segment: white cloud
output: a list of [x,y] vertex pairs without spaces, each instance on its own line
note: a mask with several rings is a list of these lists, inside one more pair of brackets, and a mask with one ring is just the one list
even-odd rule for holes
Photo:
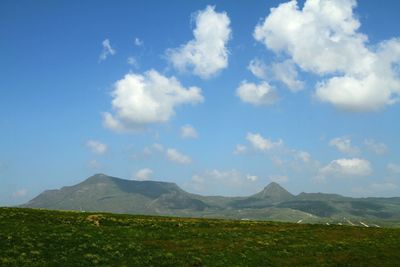
[[339,151],[346,154],[355,154],[359,153],[359,149],[351,144],[351,139],[347,137],[338,137],[330,140],[329,145],[334,147]]
[[247,151],[247,147],[245,145],[237,144],[234,151],[234,154],[239,155],[239,154],[243,154]]
[[194,139],[198,137],[198,134],[196,130],[193,126],[187,124],[181,127],[181,137],[187,139]]
[[104,39],[102,43],[103,48],[101,53],[99,57],[99,61],[107,60],[105,59],[110,55],[114,55],[116,52],[116,50],[112,48],[110,43],[109,39]]
[[194,74],[204,78],[209,78],[228,66],[228,50],[226,46],[231,34],[230,23],[229,18],[225,12],[220,13],[216,12],[214,6],[208,6],[203,10],[198,12],[195,17],[196,27],[193,32],[194,39],[179,48],[167,50],[167,56],[168,58],[175,68],[182,71],[190,69]]
[[376,154],[378,155],[382,155],[386,153],[387,151],[387,147],[384,143],[378,142],[373,139],[366,139],[365,138],[364,143],[368,149],[372,151]]
[[152,156],[161,155],[159,154],[164,155],[165,149],[163,145],[158,143],[154,143],[150,145],[144,147],[142,151],[140,151],[137,153],[133,154],[133,158],[138,159],[144,159]]
[[269,179],[270,181],[275,182],[280,184],[281,183],[285,183],[289,180],[287,175],[272,175],[274,176],[270,176]]
[[200,88],[194,87],[184,88],[175,77],[165,77],[153,69],[142,74],[136,74],[132,73],[126,74],[124,78],[116,82],[112,94],[113,99],[112,104],[114,115],[107,112],[103,114],[104,124],[106,127],[119,132],[140,130],[144,128],[149,124],[167,122],[175,113],[175,107],[184,104],[194,104],[203,102],[203,98]]
[[261,60],[257,58],[251,60],[248,66],[248,68],[254,76],[264,81],[269,81],[276,80],[282,82],[290,91],[294,92],[298,92],[304,88],[304,83],[298,79],[298,73],[295,65],[292,60],[286,60],[282,62],[275,62],[268,66]]
[[135,174],[133,178],[140,181],[149,180],[152,174],[153,174],[153,170],[148,168],[145,168],[138,170]]
[[173,149],[169,148],[168,150],[167,148],[166,154],[167,158],[171,161],[180,164],[190,164],[192,161],[190,157],[180,152],[175,149]]
[[302,161],[304,163],[309,163],[311,160],[312,159],[310,154],[309,153],[305,151],[300,151],[294,150],[292,151],[295,159],[298,160]]
[[298,72],[297,72],[295,64],[290,60],[286,60],[286,61],[278,63],[273,63],[272,66],[272,70],[274,78],[275,79],[282,82],[282,83],[286,85],[289,90],[293,92],[297,92],[303,89],[304,87],[304,83],[298,79]]
[[336,1],[320,0],[307,0],[301,10],[295,1],[284,3],[273,9],[263,22],[256,26],[253,35],[255,39],[262,43],[269,49],[277,53],[285,54],[304,71],[317,74],[325,78],[316,85],[316,95],[321,101],[330,103],[339,108],[351,111],[374,111],[398,101],[400,92],[399,72],[394,65],[400,62],[400,39],[393,39],[379,43],[373,51],[373,46],[367,46],[368,37],[358,31],[361,25],[357,18],[352,12],[356,5],[356,0],[340,0]]
[[256,106],[266,105],[270,105],[274,103],[278,100],[278,96],[275,89],[271,85],[264,81],[259,84],[249,83],[246,81],[242,81],[235,94],[244,102],[252,104]]
[[248,175],[250,174],[246,175],[246,179],[250,181],[254,182],[258,180],[258,176],[254,175]]
[[98,141],[93,140],[89,140],[86,142],[86,146],[95,154],[101,155],[107,152],[108,147],[107,146],[107,145]]
[[260,134],[256,133],[248,133],[246,138],[250,143],[256,150],[265,151],[267,151],[280,146],[283,144],[283,141],[281,140],[274,142],[261,136]]
[[139,66],[137,60],[132,56],[131,56],[127,58],[127,64],[128,64],[136,68],[140,67]]
[[388,163],[387,166],[387,170],[392,174],[400,174],[400,165],[398,164],[392,163]]
[[347,159],[344,158],[331,161],[329,164],[319,169],[317,177],[316,176],[317,180],[324,180],[327,176],[344,177],[356,177],[367,176],[371,174],[372,170],[370,162],[364,159],[356,158]]
[[137,46],[143,46],[144,43],[143,40],[139,39],[141,38],[136,37],[134,40],[134,44]]
[[12,197],[15,198],[19,198],[24,197],[26,196],[28,192],[27,189],[22,189],[18,190],[12,193]]
[[268,80],[268,66],[261,60],[257,58],[251,60],[247,68],[250,70],[253,75],[262,80]]

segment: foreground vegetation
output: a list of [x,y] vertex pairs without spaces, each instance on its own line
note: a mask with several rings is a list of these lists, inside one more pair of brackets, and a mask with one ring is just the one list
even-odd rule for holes
[[217,266],[297,266],[301,265],[318,266],[354,265],[359,266],[394,266],[400,262],[400,229],[367,228],[332,225],[291,224],[286,223],[162,217],[122,215],[99,213],[68,212],[15,208],[0,208],[0,266]]

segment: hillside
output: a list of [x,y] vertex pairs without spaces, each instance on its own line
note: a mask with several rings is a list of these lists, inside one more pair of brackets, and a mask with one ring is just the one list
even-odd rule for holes
[[122,215],[101,213],[67,212],[16,208],[0,208],[0,266],[396,266],[400,261],[400,229],[315,225],[271,222],[161,217]]
[[76,185],[62,188],[58,190],[47,190],[20,207],[55,209],[61,210],[96,211],[118,213],[191,217],[221,218],[263,220],[271,220],[304,223],[316,223],[369,226],[377,227],[384,226],[400,226],[400,198],[351,198],[334,194],[314,193],[302,193],[296,196],[292,194],[276,183],[271,183],[258,193],[247,197],[201,196],[184,191],[174,183],[151,181],[138,181],[126,180],[101,174],[97,174]]

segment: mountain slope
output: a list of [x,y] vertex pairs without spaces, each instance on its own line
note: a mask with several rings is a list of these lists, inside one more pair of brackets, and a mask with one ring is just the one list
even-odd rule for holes
[[65,187],[58,190],[49,190],[42,193],[21,207],[67,210],[96,211],[104,211],[116,213],[145,214],[198,217],[243,219],[274,220],[296,222],[326,223],[331,222],[350,225],[368,222],[374,225],[393,225],[400,220],[400,198],[351,198],[334,194],[314,193],[302,193],[296,196],[291,194],[277,183],[271,183],[258,193],[247,197],[204,196],[188,193],[173,183],[152,181],[136,181],[126,180],[101,174],[97,174],[76,185]]
[[200,200],[191,197],[189,193],[185,192],[173,183],[150,181],[135,181],[125,180],[100,174],[97,174],[76,185],[68,187],[64,187],[58,190],[52,190],[46,191],[22,206],[25,207],[73,210],[107,211],[111,212],[124,213],[161,214],[176,209],[203,210],[209,206]]

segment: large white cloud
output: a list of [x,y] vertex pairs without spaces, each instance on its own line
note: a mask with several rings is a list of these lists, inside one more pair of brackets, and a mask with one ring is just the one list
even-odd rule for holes
[[175,113],[175,107],[184,104],[194,104],[202,102],[203,98],[200,88],[194,87],[184,88],[175,77],[165,77],[153,69],[142,74],[129,73],[122,79],[116,82],[112,94],[112,106],[115,114],[108,113],[104,113],[104,125],[109,128],[116,131],[127,131],[140,129],[151,123],[158,123],[167,122]]
[[237,89],[236,94],[243,102],[249,103],[256,106],[270,105],[274,103],[278,100],[278,96],[275,89],[265,81],[258,84],[250,83],[244,80]]
[[253,34],[255,39],[263,43],[269,49],[277,53],[283,53],[287,55],[303,70],[317,74],[324,78],[316,87],[316,95],[321,101],[328,102],[342,109],[354,111],[373,111],[394,103],[398,100],[400,92],[400,81],[398,77],[398,71],[393,65],[400,62],[400,39],[393,39],[380,43],[375,50],[367,46],[367,36],[359,32],[360,23],[353,13],[356,4],[356,0],[339,0],[335,1],[323,0],[307,0],[301,10],[298,6],[297,1],[291,1],[280,5],[276,8],[271,9],[270,13],[262,23],[256,26]]
[[198,12],[195,17],[196,27],[193,32],[194,39],[178,48],[167,50],[167,57],[176,69],[183,71],[190,70],[195,74],[203,78],[208,78],[228,66],[228,50],[226,46],[231,36],[230,20],[225,12],[216,12],[214,6],[208,6],[203,10]]
[[327,177],[331,176],[336,177],[356,177],[367,176],[372,173],[372,168],[370,162],[364,159],[358,158],[351,158],[349,159],[343,158],[341,159],[337,159],[332,161],[327,165],[319,169],[317,179],[323,180]]
[[261,135],[257,133],[248,133],[246,138],[250,143],[253,147],[255,149],[261,151],[267,151],[280,146],[283,144],[283,141],[281,140],[274,142],[272,140],[265,138]]

